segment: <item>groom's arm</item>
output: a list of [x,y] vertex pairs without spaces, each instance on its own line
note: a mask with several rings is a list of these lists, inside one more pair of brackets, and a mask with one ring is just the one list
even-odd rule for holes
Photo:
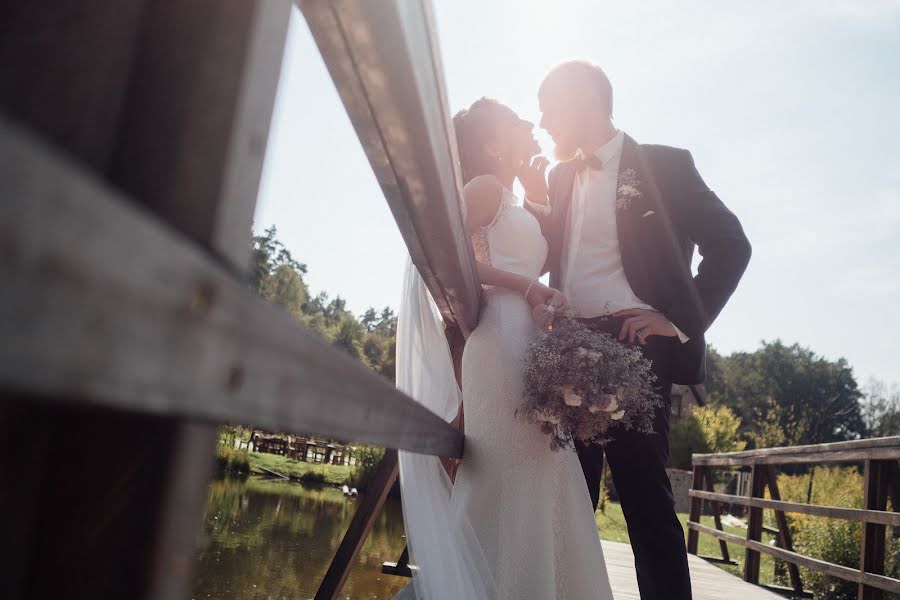
[[[736,288],[748,264],[751,254],[751,246],[738,219],[705,183],[696,168],[689,151],[679,151],[677,170],[672,174],[682,181],[677,220],[689,237],[697,246],[702,259],[698,267],[698,274],[681,286],[681,296],[671,304],[666,315],[673,324],[692,338],[704,333],[721,311]],[[690,266],[686,272],[690,278]]]

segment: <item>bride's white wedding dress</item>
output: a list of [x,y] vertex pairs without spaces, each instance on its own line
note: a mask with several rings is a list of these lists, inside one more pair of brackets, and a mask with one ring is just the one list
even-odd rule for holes
[[[523,295],[504,288],[486,288],[479,324],[467,340],[462,361],[462,377],[466,446],[451,494],[451,509],[471,526],[493,578],[497,598],[515,600],[580,600],[611,599],[612,594],[587,486],[575,451],[569,450],[554,452],[549,448],[549,438],[534,425],[517,419],[515,412],[523,400],[523,358],[528,345],[539,333]],[[499,269],[537,279],[549,251],[536,218],[518,204],[511,191],[504,189],[498,211],[490,225],[475,234],[475,245],[479,260]]]

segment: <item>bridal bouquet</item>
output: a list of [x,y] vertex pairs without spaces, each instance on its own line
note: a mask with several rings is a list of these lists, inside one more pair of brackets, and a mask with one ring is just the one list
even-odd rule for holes
[[652,385],[656,378],[651,371],[651,365],[638,348],[624,344],[607,334],[593,331],[575,319],[559,318],[554,322],[553,329],[529,345],[525,359],[525,403],[516,411],[520,419],[540,425],[543,432],[549,434],[551,449],[570,448],[575,440],[587,443],[604,443],[609,441],[614,427],[652,433],[654,410],[661,402]]

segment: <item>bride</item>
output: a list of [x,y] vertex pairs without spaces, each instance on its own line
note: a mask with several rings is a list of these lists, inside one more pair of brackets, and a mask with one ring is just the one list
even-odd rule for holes
[[[530,201],[546,201],[545,158],[534,158],[540,149],[532,134],[533,125],[496,100],[482,98],[454,117],[464,188],[466,213],[484,292],[479,324],[467,340],[462,359],[462,398],[464,405],[465,452],[452,485],[437,458],[400,452],[400,473],[409,552],[418,569],[413,586],[417,599],[587,600],[612,598],[590,496],[578,458],[573,450],[551,451],[548,438],[536,426],[517,419],[514,413],[523,401],[523,357],[529,343],[568,305],[561,293],[538,282],[549,250],[536,218],[519,204],[511,189],[517,177]],[[409,264],[397,336],[397,382],[399,387],[449,421],[456,415],[460,398],[439,318],[416,269]]]

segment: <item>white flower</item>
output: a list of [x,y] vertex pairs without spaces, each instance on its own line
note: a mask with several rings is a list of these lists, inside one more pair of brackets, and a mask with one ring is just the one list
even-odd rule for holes
[[637,178],[635,169],[627,169],[620,174],[617,187],[616,202],[616,206],[617,210],[627,210],[633,200],[642,198],[642,193],[639,188],[640,183]]
[[611,394],[604,394],[599,397],[599,402],[596,406],[596,410],[590,412],[597,412],[601,411],[608,412],[612,412],[618,409],[618,403],[615,396]]
[[619,420],[623,418],[625,413],[625,411],[624,410],[620,410],[615,412],[610,415],[610,418],[614,420]]
[[576,407],[581,405],[583,401],[581,396],[576,392],[573,386],[567,385],[562,390],[564,402],[568,406]]

